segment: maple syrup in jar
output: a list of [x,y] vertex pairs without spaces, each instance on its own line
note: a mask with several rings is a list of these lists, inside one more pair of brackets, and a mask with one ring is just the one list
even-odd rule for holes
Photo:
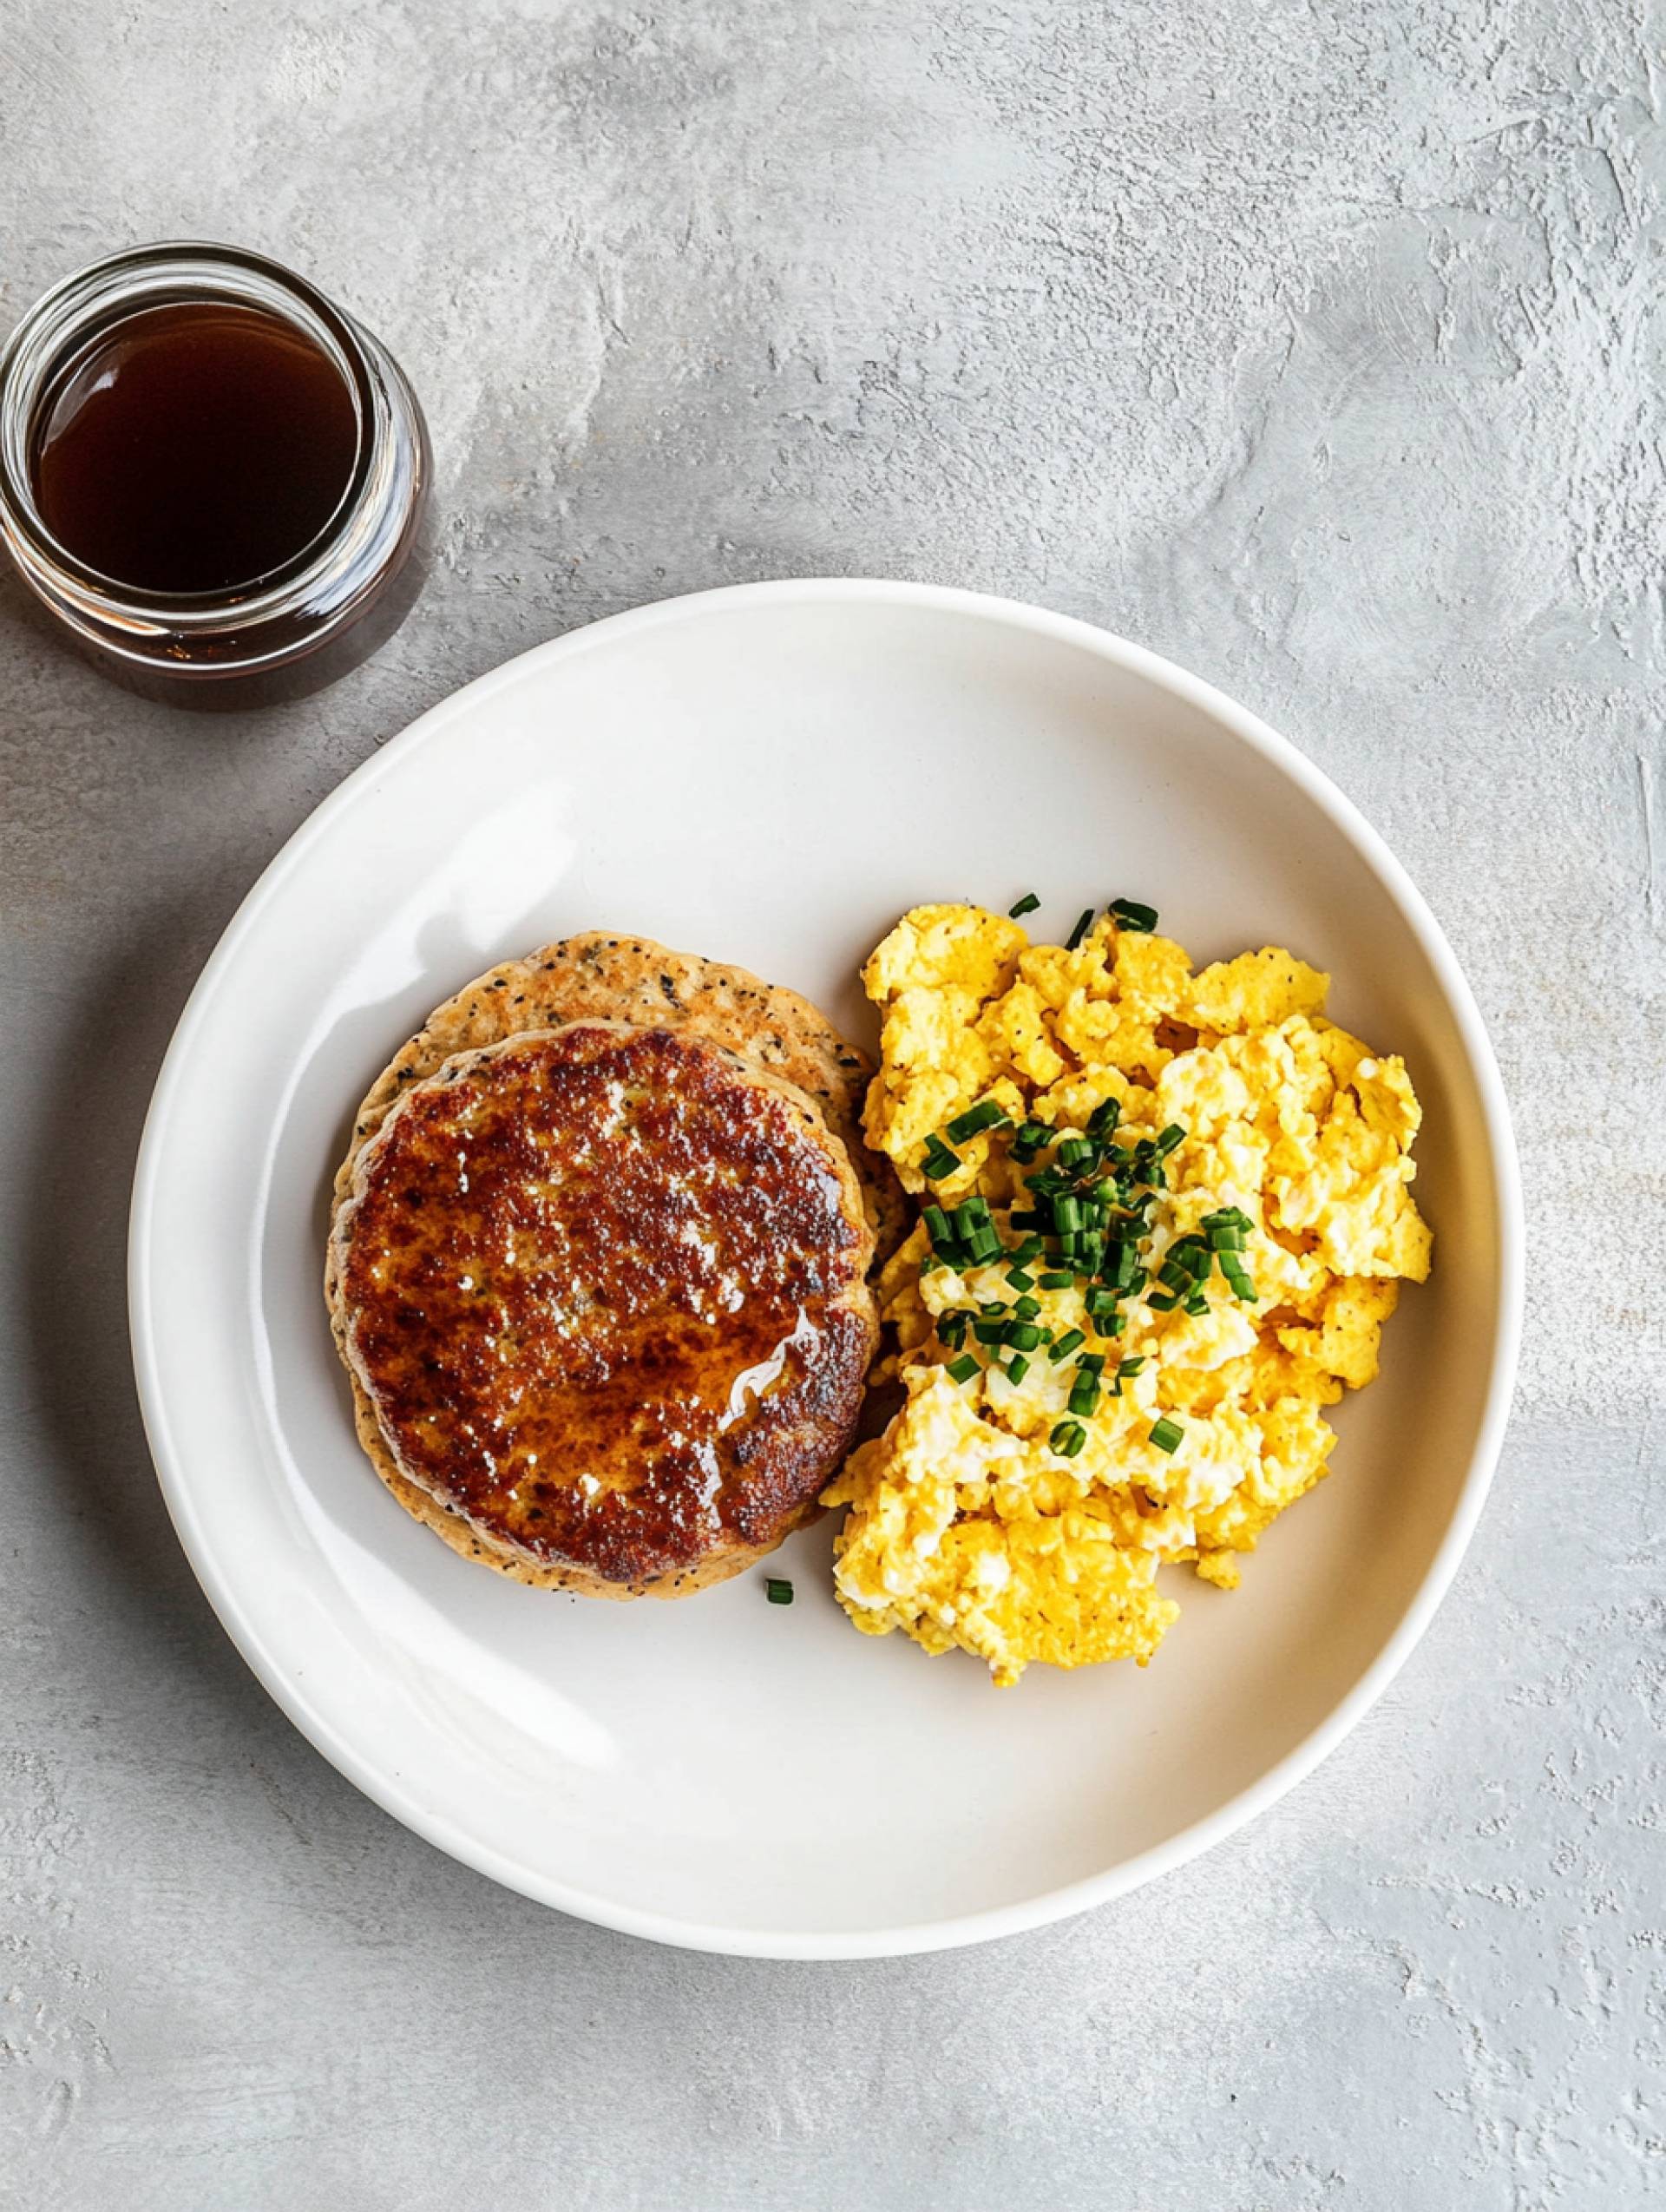
[[421,411],[403,374],[381,344],[291,272],[230,247],[188,245],[139,249],[96,265],[59,285],[23,319],[0,357],[0,530],[26,584],[109,671],[142,690],[198,705],[253,705],[318,688],[359,661],[392,631],[415,596],[430,460]]

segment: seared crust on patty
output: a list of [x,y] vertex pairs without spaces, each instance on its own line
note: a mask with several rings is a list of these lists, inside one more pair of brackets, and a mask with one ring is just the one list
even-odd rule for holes
[[640,1027],[688,1031],[738,1054],[754,1067],[808,1093],[845,1146],[862,1186],[881,1263],[912,1227],[912,1211],[889,1160],[866,1146],[860,1116],[874,1065],[806,999],[741,968],[671,950],[653,941],[592,930],[559,941],[485,973],[436,1010],[374,1084],[355,1118],[353,1139],[335,1185],[338,1204],[346,1191],[357,1155],[403,1089],[433,1073],[451,1055],[519,1034],[587,1019],[626,1021]]
[[877,1330],[867,1277],[874,1242],[849,1155],[803,1091],[684,1028],[582,1020],[450,1054],[426,1076],[404,1082],[344,1168],[325,1279],[334,1329],[353,1385],[360,1439],[394,1495],[456,1546],[522,1580],[609,1595],[678,1594],[740,1570],[808,1520],[855,1427]]

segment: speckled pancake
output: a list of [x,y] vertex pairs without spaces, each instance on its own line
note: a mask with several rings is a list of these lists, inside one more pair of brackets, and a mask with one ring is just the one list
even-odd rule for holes
[[409,1083],[357,1156],[332,1228],[328,1285],[336,1338],[353,1384],[361,1441],[395,1496],[459,1549],[526,1581],[619,1597],[681,1594],[742,1569],[817,1513],[818,1493],[844,1454],[858,1415],[877,1329],[867,1277],[873,1242],[848,1153],[803,1091],[684,1029],[580,1021],[451,1055],[430,1076]]
[[378,1078],[356,1115],[352,1141],[336,1184],[337,1203],[346,1191],[355,1158],[403,1088],[430,1075],[455,1053],[490,1044],[512,1034],[588,1018],[690,1032],[739,1054],[754,1067],[807,1093],[844,1145],[863,1187],[879,1263],[888,1257],[912,1225],[910,1210],[889,1162],[866,1146],[860,1116],[873,1065],[804,998],[739,968],[674,952],[650,940],[588,931],[555,942],[487,972],[441,1006]]

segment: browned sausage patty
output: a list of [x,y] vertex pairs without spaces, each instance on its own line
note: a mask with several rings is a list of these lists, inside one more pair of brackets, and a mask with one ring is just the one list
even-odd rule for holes
[[618,1594],[697,1586],[746,1565],[810,1517],[856,1423],[877,1329],[865,1278],[873,1242],[849,1157],[804,1093],[690,1033],[585,1021],[460,1053],[407,1091],[358,1156],[331,1235],[331,1310],[378,1467],[466,1524],[478,1555],[529,1579]]

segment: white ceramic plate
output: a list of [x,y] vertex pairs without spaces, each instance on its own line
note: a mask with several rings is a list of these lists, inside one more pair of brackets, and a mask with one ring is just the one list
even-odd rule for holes
[[[359,1788],[441,1848],[534,1897],[614,1927],[692,1946],[763,1955],[847,1956],[927,1949],[1019,1930],[1110,1898],[1206,1848],[1291,1786],[1361,1717],[1427,1624],[1473,1525],[1497,1452],[1513,1365],[1519,1303],[1519,1199],[1501,1088],[1470,994],[1420,897],[1361,817],[1289,745],[1217,692],[1086,625],[989,598],[902,584],[823,581],[757,586],[659,604],[567,635],[509,664],[424,716],[320,805],[253,889],[200,979],[157,1084],[134,1189],[129,1283],[139,1389],[167,1503],[198,1576],[249,1664],[302,1730]],[[1334,971],[1337,1017],[1407,1060],[1427,1109],[1418,1191],[1437,1233],[1435,1277],[1401,1302],[1379,1383],[1342,1409],[1333,1479],[1277,1523],[1231,1595],[1171,1572],[1185,1612],[1152,1667],[1033,1671],[1000,1693],[976,1661],[857,1636],[831,1597],[825,1523],[770,1561],[797,1586],[790,1611],[765,1604],[760,1570],[683,1603],[607,1605],[521,1587],[460,1559],[402,1513],[357,1449],[319,1293],[328,1186],[361,1093],[429,1009],[489,964],[581,927],[613,927],[746,966],[802,991],[871,1040],[856,968],[902,909],[951,896],[1004,907],[1031,886],[1045,896],[1038,931],[1116,894],[1145,898],[1200,961],[1276,942]]]

